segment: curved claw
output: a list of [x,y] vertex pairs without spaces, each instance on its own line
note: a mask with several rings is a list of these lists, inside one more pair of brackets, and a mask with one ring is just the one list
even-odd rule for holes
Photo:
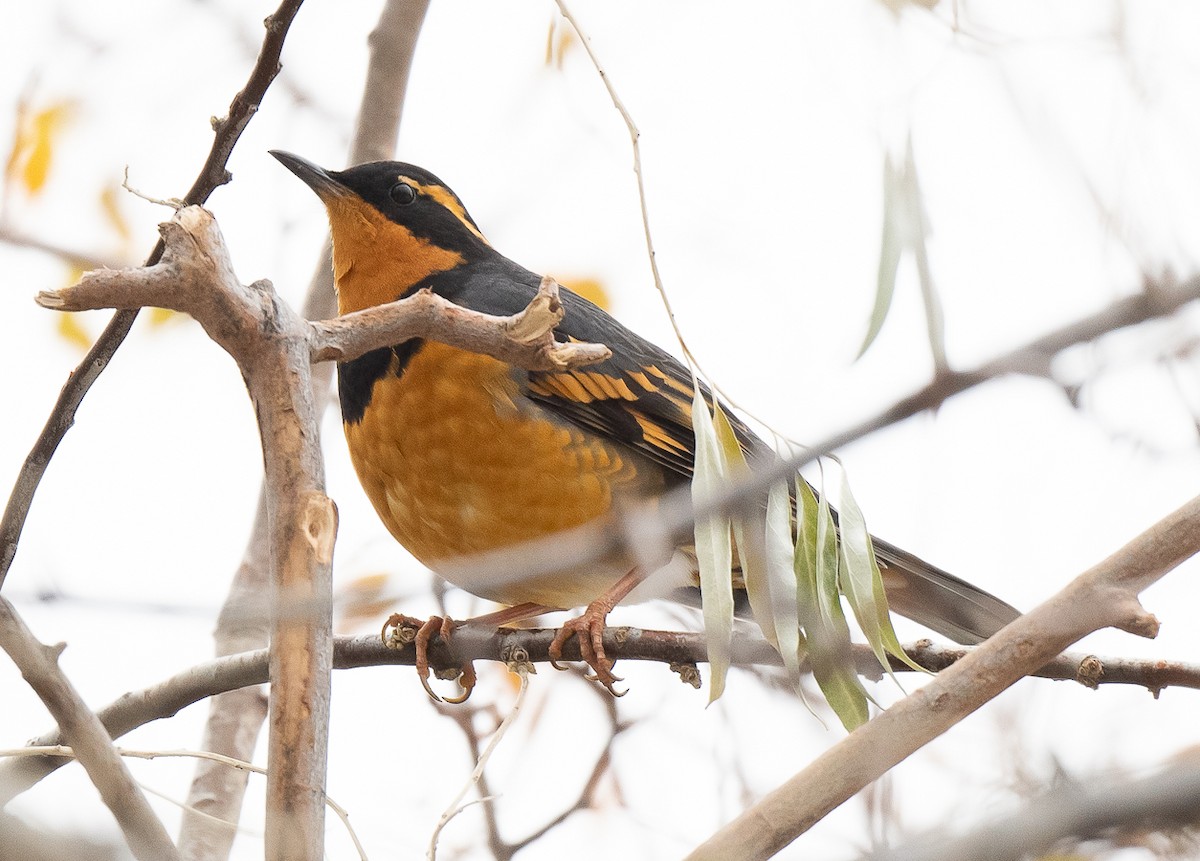
[[562,648],[572,635],[578,635],[581,658],[593,672],[587,679],[598,682],[614,697],[623,696],[627,691],[618,692],[615,687],[616,683],[624,680],[611,672],[614,664],[606,655],[603,643],[603,633],[605,629],[606,613],[597,608],[590,607],[581,616],[564,624],[556,634],[549,648],[550,663],[557,669],[567,669],[560,665]]
[[387,646],[400,647],[412,642],[415,650],[415,667],[422,686],[431,699],[438,703],[460,704],[469,698],[475,686],[477,678],[472,662],[467,662],[456,675],[462,693],[453,697],[442,697],[433,690],[429,682],[431,671],[428,659],[429,640],[437,633],[446,644],[450,639],[456,623],[449,617],[434,616],[424,621],[401,614],[392,614],[385,622],[381,631],[381,636]]

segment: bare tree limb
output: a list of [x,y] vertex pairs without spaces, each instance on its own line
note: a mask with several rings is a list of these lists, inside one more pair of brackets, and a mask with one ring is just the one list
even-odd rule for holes
[[91,711],[58,665],[57,659],[62,649],[44,646],[32,634],[7,600],[0,598],[0,645],[8,654],[55,719],[65,741],[75,749],[79,760],[117,821],[133,854],[144,861],[167,861],[179,858],[175,846],[121,759],[114,750],[111,739],[97,716]]
[[[22,466],[0,521],[0,588],[15,557],[23,527],[36,490],[57,447],[73,424],[76,411],[92,385],[108,365],[130,330],[137,316],[137,310],[123,310],[115,314],[80,364],[68,378],[44,427]],[[184,204],[202,204],[216,188],[230,180],[224,165],[279,68],[279,58],[288,29],[303,0],[283,0],[280,6],[265,22],[267,33],[260,53],[246,85],[232,101],[227,117],[214,123],[214,141],[201,172],[184,198]],[[145,263],[152,266],[160,259],[163,247],[160,239]]]
[[474,352],[486,354],[530,370],[562,370],[602,361],[612,356],[611,350],[603,345],[555,341],[553,330],[565,314],[559,298],[557,281],[544,276],[536,296],[524,310],[510,317],[489,315],[459,306],[427,289],[401,300],[314,324],[311,355],[314,362],[351,360],[371,350],[389,346],[420,336]]
[[1152,776],[1137,780],[1104,780],[1072,781],[1040,798],[1013,814],[960,837],[949,837],[944,834],[871,856],[876,861],[1018,861],[1023,858],[1041,857],[1057,843],[1068,838],[1094,838],[1113,831],[1177,828],[1200,822],[1200,768],[1193,762],[1173,766]]
[[1147,530],[1121,549],[1074,580],[1051,599],[1016,620],[926,685],[855,731],[734,820],[691,853],[688,859],[763,859],[771,857],[856,792],[1003,691],[1017,679],[1037,669],[1085,634],[1109,626],[1150,638],[1157,633],[1157,621],[1140,604],[1137,594],[1200,549],[1200,496]]
[[323,853],[324,797],[331,660],[331,564],[337,518],[333,503],[325,495],[317,416],[312,398],[306,323],[278,299],[267,281],[244,286],[237,280],[214,218],[200,207],[187,207],[160,228],[165,245],[161,262],[147,268],[89,273],[74,287],[38,294],[40,304],[71,310],[89,307],[154,305],[190,313],[239,365],[256,410],[263,447],[273,606],[290,606],[292,601],[311,610],[303,618],[291,613],[274,614],[271,621],[271,729],[268,760],[267,857],[273,859],[319,859]]
[[[125,694],[97,713],[112,738],[118,738],[144,724],[170,717],[191,704],[235,690],[251,688],[267,681],[268,651],[260,649],[213,659],[183,671],[158,684]],[[1147,688],[1153,695],[1170,686],[1200,690],[1200,665],[1159,660],[1104,657],[1080,653],[1063,653],[1028,675],[1047,679],[1076,681],[1088,687],[1121,683]],[[455,632],[451,650],[436,638],[431,645],[430,658],[434,670],[456,668],[465,660],[506,661],[517,649],[525,652],[533,663],[547,663],[549,646],[557,629],[479,629],[468,625]],[[605,631],[605,651],[616,660],[652,661],[684,668],[706,663],[707,652],[703,634],[656,631],[614,626]],[[338,670],[394,665],[412,666],[416,655],[411,645],[401,649],[387,648],[376,635],[333,638],[333,667]],[[63,764],[60,760],[47,756],[0,762],[0,806],[6,803]],[[943,670],[966,657],[977,647],[949,647],[923,640],[905,645],[905,651],[914,660],[932,670]],[[763,639],[743,637],[734,642],[733,661],[734,666],[780,666],[779,654]],[[854,654],[860,674],[877,679],[880,675],[879,663],[867,645],[855,645]],[[56,729],[31,740],[29,746],[50,746],[66,743]],[[573,639],[564,646],[565,660],[579,660],[577,641]],[[892,666],[895,672],[912,671],[898,661]]]
[[[366,80],[350,156],[350,163],[388,158],[393,152],[410,69],[420,29],[429,0],[387,0],[371,37]],[[228,857],[232,847],[233,830],[219,827],[210,817],[236,824],[240,814],[248,775],[206,761],[198,763],[189,794],[189,807],[205,812],[207,817],[185,813],[180,832],[180,852],[187,861],[218,861]],[[267,615],[256,611],[257,597],[268,592],[268,525],[264,488],[244,558],[233,580],[214,635],[217,655],[227,655],[267,645]],[[267,709],[266,697],[257,689],[245,688],[221,694],[211,702],[204,738],[204,748],[243,760],[251,758]],[[336,312],[330,240],[327,236],[307,292],[302,315],[309,320],[332,317]],[[325,363],[311,368],[313,407],[320,415],[328,403],[333,364]]]

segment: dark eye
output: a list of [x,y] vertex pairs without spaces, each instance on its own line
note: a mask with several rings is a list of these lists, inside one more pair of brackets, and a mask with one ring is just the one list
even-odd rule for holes
[[405,183],[398,183],[390,189],[389,194],[390,198],[397,204],[401,206],[406,206],[412,203],[416,200],[416,191],[409,185]]

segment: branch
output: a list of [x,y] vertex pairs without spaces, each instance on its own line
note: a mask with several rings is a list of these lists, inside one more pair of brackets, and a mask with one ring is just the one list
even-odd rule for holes
[[[48,464],[66,433],[73,424],[76,411],[92,385],[108,365],[130,330],[137,316],[137,310],[123,310],[115,314],[79,365],[69,376],[43,429],[21,468],[0,522],[0,588],[15,557],[23,527],[35,493]],[[228,116],[214,124],[214,141],[204,166],[184,199],[184,204],[202,204],[215,189],[230,179],[224,165],[279,68],[279,57],[289,27],[303,0],[284,0],[276,12],[266,19],[267,34],[261,51],[247,84],[231,103]],[[153,265],[160,259],[163,248],[161,240],[147,258],[147,265]]]
[[0,645],[8,654],[55,719],[65,741],[77,751],[77,756],[105,803],[113,813],[135,858],[150,861],[179,858],[169,836],[113,747],[111,739],[97,716],[89,709],[56,662],[63,647],[47,647],[37,641],[8,601],[0,598]]
[[[156,685],[125,694],[96,714],[112,738],[118,738],[143,725],[173,716],[191,703],[267,682],[268,654],[266,648],[214,659],[187,669]],[[1093,688],[1101,684],[1127,684],[1145,687],[1155,694],[1168,686],[1200,689],[1200,665],[1149,659],[1112,658],[1065,652],[1028,675],[1054,680],[1074,680]],[[478,629],[468,625],[455,631],[451,650],[437,637],[432,641],[429,656],[433,670],[458,668],[464,660],[508,661],[516,650],[523,650],[533,663],[546,663],[556,629]],[[703,634],[657,631],[615,626],[604,631],[605,650],[615,660],[654,661],[685,671],[707,661]],[[395,665],[413,666],[415,655],[412,645],[399,649],[386,647],[377,635],[333,638],[333,668],[340,670]],[[46,756],[0,763],[0,807],[60,766],[62,761]],[[979,647],[946,647],[924,640],[904,646],[910,657],[932,670],[942,670],[965,658]],[[741,667],[781,665],[778,653],[761,638],[738,638],[733,645],[732,663]],[[879,663],[867,645],[853,647],[859,673],[872,678],[880,677]],[[56,729],[30,741],[29,746],[51,746],[65,743]],[[573,638],[564,645],[564,660],[579,660],[578,641]],[[898,663],[892,668],[899,673],[911,669]]]
[[[429,0],[386,0],[371,38],[366,80],[349,163],[389,158],[393,151],[416,42]],[[192,807],[226,822],[238,822],[246,787],[246,775],[203,761],[196,767],[180,832],[180,851],[188,858],[215,861],[229,857],[234,832],[205,817],[191,814]],[[247,619],[246,608],[256,606],[255,597],[268,592],[268,522],[264,487],[243,562],[236,573],[213,636],[218,656],[266,646],[268,636],[266,615],[256,612]],[[251,758],[267,709],[266,697],[254,687],[224,693],[210,702],[203,747],[240,759]],[[330,240],[327,236],[309,285],[302,312],[305,319],[319,319],[336,314]],[[321,415],[328,404],[333,365],[326,363],[310,369],[314,410]]]
[[244,286],[236,278],[216,222],[207,211],[195,206],[182,209],[160,228],[165,246],[160,263],[146,268],[88,273],[76,286],[38,294],[39,304],[67,310],[154,305],[188,313],[237,361],[256,409],[264,459],[272,608],[295,604],[308,608],[307,614],[274,613],[271,622],[271,728],[268,759],[267,858],[319,859],[323,848],[324,800],[331,651],[331,559],[337,520],[333,503],[325,494],[318,425],[309,376],[308,325],[279,300],[268,281]]
[[586,343],[563,343],[555,340],[553,330],[565,315],[557,292],[559,285],[552,278],[544,277],[535,296],[524,310],[508,317],[484,314],[457,305],[427,289],[401,300],[314,324],[311,354],[313,362],[350,360],[372,350],[390,346],[415,337],[422,337],[493,357],[530,370],[563,370],[605,360],[613,354],[606,346]]
[[1016,620],[929,683],[855,731],[731,822],[689,855],[689,859],[769,858],[855,793],[1007,688],[1020,677],[1036,670],[1076,640],[1096,630],[1109,626],[1151,638],[1157,631],[1157,621],[1141,607],[1137,594],[1200,549],[1200,496],[1150,528],[1114,554],[1078,577],[1051,599]]
[[1090,780],[1084,783],[1074,781],[1040,798],[1013,814],[962,837],[949,838],[945,835],[872,856],[877,861],[1016,861],[1023,858],[1041,857],[1057,843],[1068,838],[1093,838],[1115,829],[1123,831],[1181,827],[1200,822],[1200,769],[1194,762],[1173,766],[1153,776],[1134,781]]
[[487,315],[458,306],[427,290],[396,302],[324,322],[306,323],[284,307],[267,281],[244,286],[237,280],[216,221],[207,210],[193,206],[179,211],[174,219],[159,226],[166,245],[162,261],[150,267],[87,272],[76,285],[37,293],[36,300],[40,306],[59,311],[82,311],[110,308],[162,307],[192,315],[219,346],[248,363],[258,358],[262,349],[246,337],[269,323],[280,342],[292,337],[306,347],[305,360],[344,360],[414,337],[440,341],[508,361],[532,370],[560,370],[604,360],[612,354],[605,345],[555,342],[553,328],[564,316],[555,280],[545,277],[527,308],[509,317]]

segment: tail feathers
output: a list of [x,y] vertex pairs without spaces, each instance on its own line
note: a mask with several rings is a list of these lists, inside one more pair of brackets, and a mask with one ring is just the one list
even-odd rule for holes
[[892,610],[964,645],[976,644],[984,640],[1021,615],[1019,611],[1000,599],[882,540],[873,539],[876,556],[880,564],[889,605]]

